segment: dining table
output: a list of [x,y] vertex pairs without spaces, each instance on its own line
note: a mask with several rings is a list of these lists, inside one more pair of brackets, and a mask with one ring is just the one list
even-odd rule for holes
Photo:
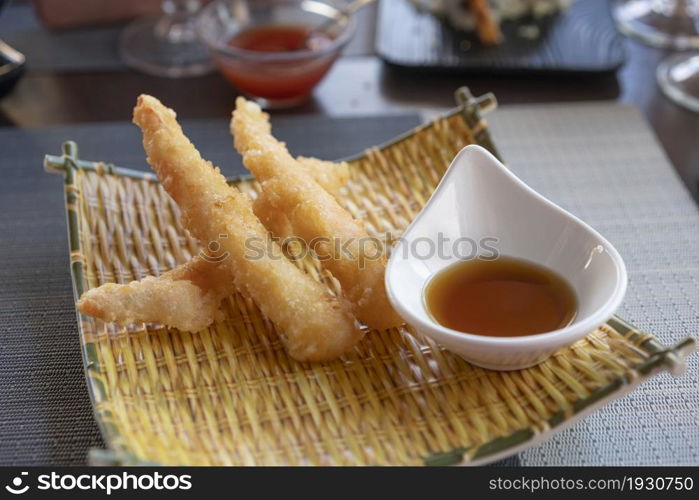
[[[386,140],[454,107],[454,90],[466,85],[475,96],[493,92],[499,107],[484,116],[508,164],[520,177],[608,235],[627,261],[631,281],[622,314],[668,343],[699,331],[699,114],[682,108],[663,95],[654,76],[658,63],[671,52],[624,37],[625,63],[618,71],[599,74],[543,74],[442,71],[399,67],[383,61],[376,53],[377,6],[360,11],[356,36],[306,103],[291,109],[273,111],[286,140],[309,154],[341,156]],[[115,53],[120,24],[57,33],[41,27],[28,2],[14,2],[0,14],[0,37],[27,57],[26,71],[10,93],[0,100],[0,239],[0,337],[0,465],[76,465],[96,461],[105,445],[94,419],[86,388],[75,319],[60,179],[42,172],[42,155],[59,153],[62,140],[76,139],[90,159],[146,167],[131,114],[137,95],[152,94],[177,111],[178,116],[203,142],[203,150],[222,160],[226,174],[239,174],[239,165],[229,164],[221,150],[227,138],[208,138],[212,123],[225,124],[238,93],[217,71],[193,78],[170,79],[146,75],[123,65]],[[698,465],[699,459],[699,381],[697,356],[692,356],[683,377],[660,376],[539,445],[502,461],[497,465]],[[313,134],[328,138],[326,145],[312,145]]]

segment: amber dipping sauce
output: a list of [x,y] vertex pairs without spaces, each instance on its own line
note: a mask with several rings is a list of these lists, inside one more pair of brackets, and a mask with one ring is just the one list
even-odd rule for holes
[[304,39],[309,31],[308,27],[289,25],[273,25],[260,26],[241,31],[228,40],[227,44],[232,47],[252,52],[300,54],[302,50],[309,51],[307,56],[291,57],[285,60],[228,59],[224,57],[217,58],[217,62],[224,76],[237,88],[252,95],[272,99],[288,99],[309,94],[327,72],[337,56],[320,53],[334,40],[331,35],[323,33],[315,34],[304,43]]
[[434,276],[425,288],[425,302],[430,313],[440,325],[462,332],[486,336],[509,337],[531,335],[552,331],[569,325],[576,317],[578,305],[574,290],[564,279],[552,271],[536,264],[515,258],[501,256],[495,260],[474,259],[455,263]]

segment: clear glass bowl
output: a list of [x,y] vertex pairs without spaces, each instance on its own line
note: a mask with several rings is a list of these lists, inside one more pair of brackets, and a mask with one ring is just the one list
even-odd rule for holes
[[699,24],[696,19],[699,14],[699,0],[617,0],[613,12],[620,30],[627,35],[633,36],[652,46],[682,50],[699,49]]
[[672,100],[679,105],[695,112],[699,113],[699,54],[695,53],[681,53],[670,56],[659,65],[657,72],[658,82],[663,92]]
[[209,49],[215,63],[225,78],[241,92],[267,108],[290,107],[304,102],[310,95],[314,87],[322,80],[354,33],[355,23],[351,16],[335,23],[323,33],[331,39],[312,50],[308,49],[276,52],[251,50],[231,46],[230,41],[240,34],[256,28],[285,27],[314,28],[339,15],[343,3],[338,0],[243,0],[235,2],[216,0],[203,9],[196,22],[196,29],[199,37]]

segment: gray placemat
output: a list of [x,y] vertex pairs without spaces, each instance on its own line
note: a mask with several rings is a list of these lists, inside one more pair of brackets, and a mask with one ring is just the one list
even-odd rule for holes
[[[0,263],[0,329],[0,386],[10,388],[0,393],[0,463],[81,463],[87,447],[100,444],[84,386],[69,279],[62,196],[59,179],[42,173],[39,166],[43,152],[56,152],[61,141],[69,137],[79,140],[84,158],[108,159],[125,166],[145,168],[136,130],[129,125],[114,124],[59,128],[43,131],[0,130],[0,142],[5,146],[0,187]],[[667,345],[699,330],[699,250],[696,243],[699,226],[699,213],[636,109],[605,103],[599,104],[512,107],[496,111],[490,118],[497,144],[516,173],[535,188],[600,229],[618,247],[627,262],[631,282],[622,315],[658,335]],[[624,464],[698,464],[699,398],[698,356],[692,356],[687,376],[676,380],[664,375],[645,383],[635,393],[613,403],[545,444],[520,455],[523,464],[607,465]],[[415,124],[415,116],[377,119],[331,120],[316,118],[276,118],[275,129],[298,152],[328,157],[342,156],[383,140]],[[184,126],[203,151],[229,175],[238,172],[224,123],[188,122]]]
[[[612,103],[595,104],[522,106],[500,109],[488,118],[498,147],[517,175],[543,194],[594,226],[612,242],[624,258],[629,271],[629,287],[620,315],[656,335],[667,346],[688,335],[699,338],[699,211],[638,110]],[[607,406],[540,446],[520,454],[522,465],[699,465],[699,354],[689,357],[689,367],[685,377],[677,378],[664,374],[645,383],[628,396]]]
[[[115,71],[127,69],[117,53],[118,38],[124,23],[57,31],[49,31],[42,27],[30,4],[26,2],[14,2],[0,13],[0,38],[24,54],[27,60],[27,67],[32,71],[67,72],[94,71]],[[357,14],[357,33],[343,53],[347,56],[367,55],[373,53],[375,25],[375,5]]]

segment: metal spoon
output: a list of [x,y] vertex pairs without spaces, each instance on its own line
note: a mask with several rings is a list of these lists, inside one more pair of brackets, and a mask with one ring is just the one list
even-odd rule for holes
[[348,18],[360,9],[376,1],[377,0],[354,0],[343,8],[338,10],[336,14],[319,25],[309,30],[304,37],[299,43],[299,49],[305,48],[309,46],[309,42],[313,37],[325,32],[337,23]]

